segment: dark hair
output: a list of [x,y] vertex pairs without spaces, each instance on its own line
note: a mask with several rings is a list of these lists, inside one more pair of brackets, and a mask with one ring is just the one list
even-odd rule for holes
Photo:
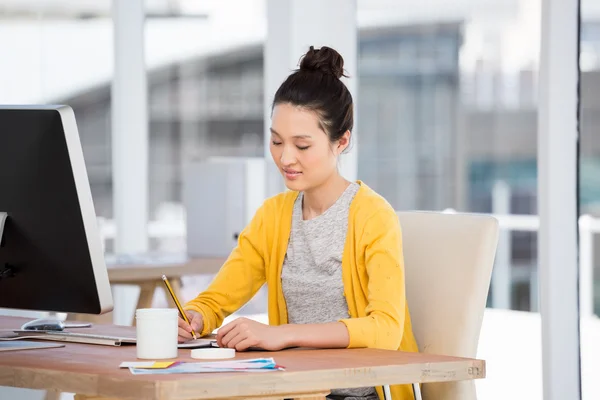
[[345,75],[343,70],[344,62],[342,56],[335,50],[326,46],[316,49],[311,45],[309,51],[301,58],[299,69],[290,75],[281,85],[275,94],[272,108],[279,104],[286,103],[316,112],[320,121],[320,126],[328,135],[331,142],[339,140],[346,131],[353,131],[353,99],[346,85],[339,79]]

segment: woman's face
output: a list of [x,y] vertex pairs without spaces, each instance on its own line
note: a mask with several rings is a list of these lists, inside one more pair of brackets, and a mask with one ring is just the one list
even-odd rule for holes
[[272,116],[271,137],[270,149],[273,159],[283,176],[288,189],[298,191],[306,191],[320,186],[337,173],[337,160],[339,155],[347,145],[349,137],[349,131],[339,143],[330,143],[329,136],[319,127],[319,120],[316,113],[290,104],[279,104],[274,107]]

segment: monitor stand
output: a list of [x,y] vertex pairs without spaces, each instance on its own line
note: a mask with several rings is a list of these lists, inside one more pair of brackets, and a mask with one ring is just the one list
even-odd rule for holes
[[29,321],[22,325],[20,329],[24,330],[41,331],[63,331],[65,327],[64,322],[58,319],[54,318],[39,318],[34,320]]
[[65,322],[56,318],[50,317],[40,318],[33,320],[29,321],[22,325],[20,329],[25,330],[38,331],[55,332],[59,332],[65,329],[70,328],[88,328],[92,326],[92,324],[88,322]]

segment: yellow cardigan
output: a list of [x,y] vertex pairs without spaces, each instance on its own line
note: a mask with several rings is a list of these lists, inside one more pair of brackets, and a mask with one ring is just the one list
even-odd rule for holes
[[[412,330],[405,292],[405,280],[401,233],[398,217],[387,201],[359,180],[360,187],[351,204],[349,212],[348,231],[342,257],[342,277],[350,318],[341,320],[347,327],[350,339],[349,348],[363,347],[417,352],[418,348]],[[287,191],[265,201],[250,223],[240,234],[237,246],[232,252],[209,287],[183,308],[202,313],[204,321],[203,337],[219,327],[225,318],[236,311],[252,298],[266,281],[268,288],[268,316],[270,325],[287,324],[287,309],[281,285],[281,271],[288,244],[291,227],[293,205],[298,193],[294,191]],[[413,399],[411,385],[391,386],[393,400]],[[377,388],[379,397],[383,398],[381,388]]]

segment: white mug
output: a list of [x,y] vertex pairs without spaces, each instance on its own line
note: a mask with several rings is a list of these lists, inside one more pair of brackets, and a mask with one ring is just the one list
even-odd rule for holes
[[174,308],[148,308],[148,309],[136,309],[136,331],[137,337],[136,341],[137,353],[137,358],[142,359],[150,359],[154,360],[176,358],[178,354],[178,311]]

